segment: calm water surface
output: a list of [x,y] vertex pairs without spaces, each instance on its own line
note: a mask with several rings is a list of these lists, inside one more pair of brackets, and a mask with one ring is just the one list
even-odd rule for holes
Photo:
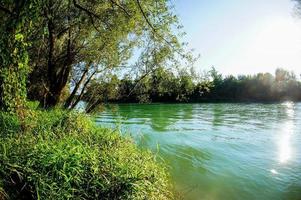
[[127,104],[110,106],[96,118],[99,124],[111,127],[120,126],[123,132],[131,132],[137,143],[141,148],[147,148],[159,154],[170,167],[170,172],[178,191],[188,200],[233,200],[237,199],[242,200],[281,200],[301,200],[301,104],[287,102],[276,104],[153,104],[147,105]]

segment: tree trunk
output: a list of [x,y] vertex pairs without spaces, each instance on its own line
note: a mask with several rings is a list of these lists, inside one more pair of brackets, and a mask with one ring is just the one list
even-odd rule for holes
[[80,79],[76,84],[72,92],[66,101],[64,106],[66,109],[69,108],[72,103],[79,88],[85,80],[88,72],[89,70],[89,66],[87,66],[87,67],[84,71]]
[[84,92],[89,83],[92,79],[94,75],[95,75],[97,71],[94,71],[92,74],[87,80],[83,86],[83,87],[80,94],[77,98],[75,102],[71,105],[70,109],[74,109],[78,103],[79,103],[82,98],[84,94]]
[[2,111],[15,112],[19,109],[25,107],[26,95],[26,79],[29,71],[28,64],[28,58],[26,42],[27,32],[26,27],[27,25],[26,20],[28,16],[19,14],[26,10],[28,5],[25,0],[21,0],[19,1],[15,1],[11,4],[12,10],[11,10],[2,6],[1,5],[0,12],[5,12],[4,20],[1,25],[0,30],[1,39],[0,40],[0,85],[0,108]]
[[[48,30],[49,34],[48,39],[48,44],[49,48],[48,55],[48,92],[46,96],[45,105],[44,103],[44,108],[49,108],[57,106],[60,102],[63,89],[66,87],[69,77],[71,69],[72,62],[71,41],[71,29],[70,25],[68,29],[67,54],[65,60],[62,65],[54,62],[54,55],[55,39],[55,35],[54,31],[55,31],[54,23],[52,17],[54,12],[52,7],[53,3],[53,0],[49,0],[48,11],[48,15],[50,16],[48,20]],[[68,16],[68,24],[70,19]]]

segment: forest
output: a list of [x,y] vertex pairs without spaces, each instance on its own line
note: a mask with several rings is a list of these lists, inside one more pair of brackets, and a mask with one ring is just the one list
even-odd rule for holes
[[241,75],[236,77],[231,75],[223,77],[213,66],[210,70],[200,75],[193,70],[182,70],[176,73],[170,70],[159,68],[151,74],[133,79],[127,75],[122,79],[118,79],[117,75],[108,75],[92,81],[90,86],[88,86],[83,98],[88,104],[88,108],[93,104],[90,102],[95,102],[100,99],[104,103],[116,102],[139,103],[144,103],[159,102],[163,103],[190,102],[270,102],[293,101],[301,101],[301,83],[293,72],[290,72],[283,69],[277,69],[274,75],[267,73],[259,73],[255,75]]

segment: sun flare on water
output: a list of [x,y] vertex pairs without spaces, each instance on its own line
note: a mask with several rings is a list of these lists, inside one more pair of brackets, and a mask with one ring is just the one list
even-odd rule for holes
[[279,156],[279,162],[281,163],[285,163],[289,161],[291,159],[292,155],[292,147],[291,140],[293,135],[294,129],[294,123],[293,119],[294,115],[294,103],[292,102],[286,102],[281,105],[285,106],[285,110],[287,115],[287,121],[283,124],[281,125],[279,141],[278,140]]

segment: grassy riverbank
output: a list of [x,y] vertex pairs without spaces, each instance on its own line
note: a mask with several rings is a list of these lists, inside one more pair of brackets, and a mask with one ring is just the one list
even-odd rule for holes
[[124,199],[172,199],[168,178],[165,167],[155,161],[155,157],[151,153],[137,149],[131,140],[120,136],[118,132],[113,130],[97,127],[91,119],[85,115],[57,110],[47,111],[31,110],[26,113],[26,118],[20,121],[18,117],[0,112],[0,199]]

